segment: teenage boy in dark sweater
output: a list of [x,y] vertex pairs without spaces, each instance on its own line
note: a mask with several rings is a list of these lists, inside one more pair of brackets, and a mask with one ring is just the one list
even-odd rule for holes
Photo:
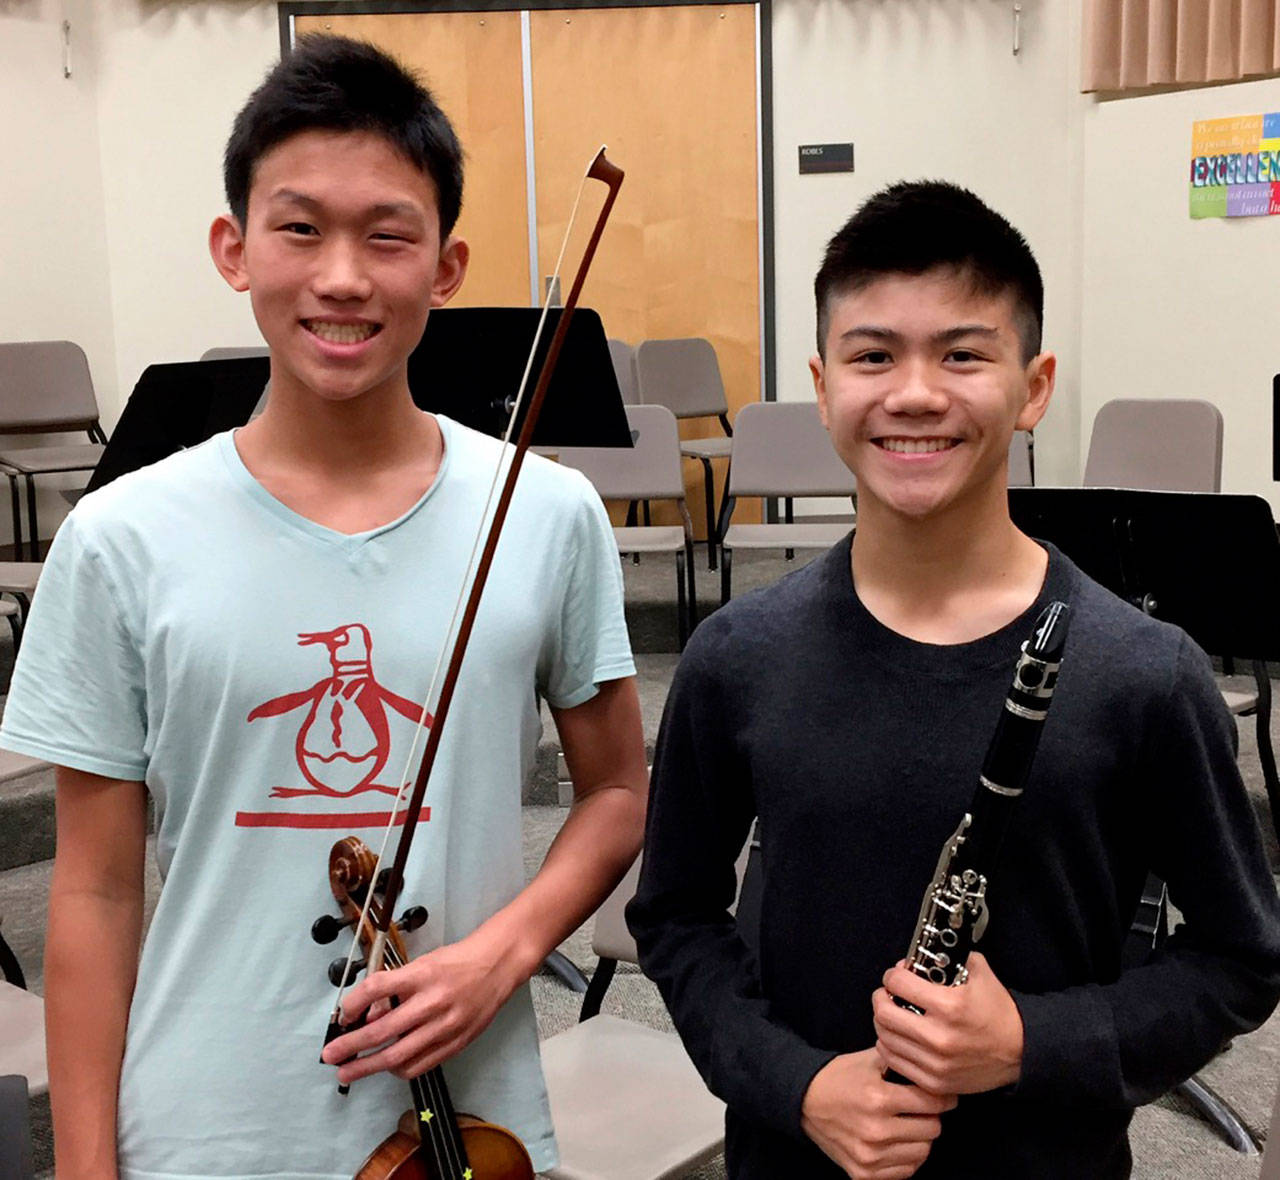
[[[731,1178],[809,1176],[1081,1179],[1128,1176],[1130,1111],[1193,1073],[1233,1037],[1262,1023],[1280,996],[1280,905],[1234,760],[1236,737],[1202,654],[1180,630],[1144,616],[1092,582],[1058,551],[1019,533],[1007,513],[1007,452],[1012,432],[1039,423],[1052,394],[1056,358],[1041,350],[1042,280],[1022,236],[970,193],[942,183],[899,184],[873,197],[832,240],[816,282],[819,354],[810,361],[820,409],[836,450],[859,479],[857,534],[779,584],[740,598],[705,622],[689,644],[672,687],[655,758],[643,874],[628,914],[647,974],[657,981],[695,1064],[728,1105],[726,1154]],[[966,986],[946,989],[900,967],[941,846],[967,808],[1020,645],[1050,599],[1069,601],[1073,618],[1053,710],[989,890],[992,919]],[[1149,964],[1122,971],[1120,951],[1148,868],[1163,876],[1186,921]],[[749,953],[728,913],[735,892],[734,861],[756,815],[763,831],[759,949]],[[923,1016],[892,1004],[894,994],[924,1010]],[[913,1084],[885,1082],[890,1067]]]

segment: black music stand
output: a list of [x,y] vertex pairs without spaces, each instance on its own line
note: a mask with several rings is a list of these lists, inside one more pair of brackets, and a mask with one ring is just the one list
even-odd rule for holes
[[1008,491],[1013,522],[1030,535],[1052,542],[1095,580],[1149,614],[1182,627],[1205,651],[1222,656],[1247,656],[1252,662],[1258,694],[1257,731],[1259,754],[1276,834],[1280,839],[1280,781],[1270,739],[1271,686],[1265,663],[1280,661],[1280,545],[1269,505],[1258,496],[1107,489],[1019,488]]
[[[416,405],[496,437],[504,433],[541,313],[537,308],[443,308],[432,311],[422,339],[409,358],[409,384]],[[223,360],[152,365],[141,375],[85,491],[90,492],[124,474],[247,422],[260,400],[270,374],[266,356]],[[573,315],[533,438],[536,447],[633,445],[602,323],[596,311],[580,307]],[[551,309],[540,343],[529,390],[549,347],[561,310]]]
[[[1028,534],[1053,543],[1095,580],[1152,616],[1180,625],[1204,650],[1220,655],[1246,655],[1252,662],[1258,697],[1256,709],[1259,754],[1273,823],[1280,838],[1280,783],[1270,739],[1271,686],[1266,662],[1280,660],[1280,625],[1275,604],[1280,603],[1280,545],[1269,504],[1258,496],[1103,489],[1018,488],[1009,490],[1010,513],[1018,527]],[[1228,1104],[1195,1076],[1176,1088],[1240,1153],[1258,1155],[1259,1143]],[[1149,877],[1135,929],[1149,950],[1162,939],[1165,927],[1164,883]]]

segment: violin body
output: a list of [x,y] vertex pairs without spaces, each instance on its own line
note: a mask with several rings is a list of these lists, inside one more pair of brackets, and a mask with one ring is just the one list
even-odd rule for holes
[[[520,1139],[507,1129],[461,1112],[456,1119],[470,1165],[470,1180],[534,1180],[535,1174],[529,1155]],[[414,1110],[401,1115],[397,1129],[375,1149],[357,1171],[355,1180],[455,1180],[453,1170],[440,1168],[419,1136]]]

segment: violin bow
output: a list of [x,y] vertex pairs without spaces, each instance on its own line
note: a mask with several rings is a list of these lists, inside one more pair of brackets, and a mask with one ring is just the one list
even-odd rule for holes
[[[485,540],[477,562],[474,551],[432,680],[409,759],[411,766],[421,731],[431,716],[428,738],[413,785],[393,863],[385,879],[382,902],[374,906],[374,890],[369,888],[360,924],[370,920],[376,933],[365,965],[370,974],[382,968],[393,911],[403,883],[403,873],[480,602],[521,469],[580,294],[625,174],[606,158],[606,147],[600,148],[583,177],[561,248],[554,278],[558,276],[587,179],[602,181],[608,190],[563,306],[525,414],[514,451],[510,452],[510,437],[520,414],[555,285],[552,281],[510,418],[477,537]],[[341,998],[350,978],[359,939],[351,946],[326,1037],[325,1044],[344,1031],[341,1021]],[[376,876],[380,873],[389,836],[401,812],[398,796],[378,853]],[[486,535],[483,526],[507,455],[512,456]],[[428,713],[445,650],[451,651],[434,712]],[[447,636],[453,633],[456,620],[457,630],[450,650]]]

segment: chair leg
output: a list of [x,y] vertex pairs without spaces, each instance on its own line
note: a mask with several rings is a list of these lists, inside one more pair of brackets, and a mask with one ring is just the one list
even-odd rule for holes
[[572,991],[583,995],[588,989],[589,983],[580,968],[559,950],[553,950],[544,961],[544,966],[563,982]]
[[651,526],[651,506],[649,500],[645,500],[642,505],[644,524],[647,527]]
[[[786,497],[784,500],[784,517],[785,523],[789,525],[794,523],[794,502],[792,497]],[[794,549],[789,548],[784,551],[784,559],[788,561],[794,560],[795,553]]]
[[25,475],[27,494],[27,511],[29,530],[29,560],[36,562],[40,560],[38,523],[36,503],[36,492],[34,480],[31,475]]
[[731,594],[731,559],[732,550],[722,545],[720,555],[721,577],[721,605],[728,604]]
[[22,636],[22,625],[20,615],[8,615],[8,621],[11,629],[14,645],[14,651],[15,657],[20,649]]
[[31,1180],[35,1176],[29,1110],[28,1080],[19,1074],[0,1078],[0,1174],[13,1180]]
[[677,590],[677,614],[678,642],[679,650],[683,651],[688,637],[685,573],[686,557],[684,550],[678,550],[675,554]]
[[1246,1156],[1258,1156],[1261,1149],[1255,1136],[1244,1124],[1235,1110],[1196,1075],[1175,1087],[1175,1092],[1190,1102],[1195,1109],[1210,1122],[1234,1150]]
[[24,555],[19,493],[16,473],[8,475],[11,497],[11,501],[14,561],[22,561]]
[[713,469],[710,459],[701,459],[704,470],[704,489],[706,500],[707,541],[708,549],[708,569],[713,571],[717,568],[716,547],[716,524],[715,495]]
[[601,958],[592,976],[585,995],[579,1017],[580,1022],[590,1019],[599,1013],[604,996],[616,970],[617,960],[610,958]]
[[1266,663],[1260,660],[1252,661],[1258,699],[1256,711],[1257,742],[1264,783],[1270,805],[1273,826],[1280,840],[1280,781],[1270,735],[1271,689],[1269,673]]
[[698,625],[698,617],[693,543],[691,535],[686,534],[685,551],[685,569],[688,593],[688,634],[691,635]]
[[0,934],[0,972],[7,981],[22,989],[27,987],[25,977],[17,957],[2,936]]

